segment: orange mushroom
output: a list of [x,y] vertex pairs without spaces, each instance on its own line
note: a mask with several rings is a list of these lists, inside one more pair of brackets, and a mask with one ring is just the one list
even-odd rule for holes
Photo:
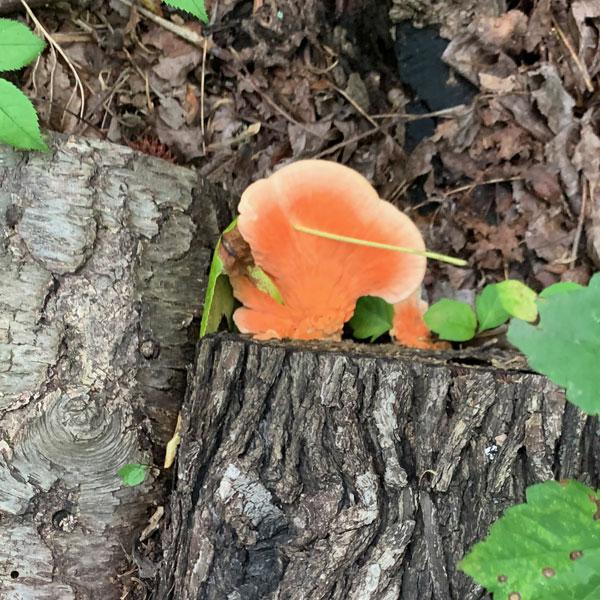
[[307,160],[294,163],[249,186],[242,195],[237,226],[242,237],[249,246],[254,263],[264,271],[279,292],[282,303],[260,290],[243,269],[230,269],[229,274],[234,293],[243,306],[234,313],[234,321],[241,332],[253,334],[255,338],[340,339],[344,323],[352,316],[357,299],[365,295],[378,296],[394,304],[411,296],[420,286],[425,273],[426,259],[422,256],[346,243],[313,235],[297,230],[297,226],[349,237],[425,251],[421,234],[411,219],[391,204],[381,199],[366,179],[350,168],[329,161]]
[[406,299],[401,302],[394,305],[394,311],[393,324],[390,334],[393,340],[397,343],[406,346],[423,349],[446,349],[451,346],[445,342],[436,342],[432,341],[430,332],[423,318],[428,306],[427,302],[421,300],[420,289],[419,289]]

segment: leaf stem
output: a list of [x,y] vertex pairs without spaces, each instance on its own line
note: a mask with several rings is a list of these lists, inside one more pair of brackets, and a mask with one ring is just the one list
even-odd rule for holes
[[406,253],[444,262],[457,266],[467,266],[467,261],[457,258],[425,250],[424,251],[372,241],[326,232],[296,224],[291,224],[295,230],[322,238],[364,246]]

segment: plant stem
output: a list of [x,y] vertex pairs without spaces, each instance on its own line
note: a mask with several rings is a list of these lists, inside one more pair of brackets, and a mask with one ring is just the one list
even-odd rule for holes
[[424,257],[458,266],[465,266],[468,264],[465,260],[425,250],[424,251],[398,246],[377,242],[370,241],[352,237],[330,233],[296,224],[291,224],[294,229],[301,232],[332,240],[370,247],[400,252]]

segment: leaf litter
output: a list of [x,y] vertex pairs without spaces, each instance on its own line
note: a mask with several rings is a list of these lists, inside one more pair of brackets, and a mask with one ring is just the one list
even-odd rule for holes
[[[433,133],[409,153],[406,149],[406,112],[412,95],[401,80],[389,32],[393,23],[376,2],[372,8],[352,0],[340,0],[332,7],[316,0],[268,2],[245,0],[207,1],[209,27],[157,3],[147,2],[133,8],[124,0],[90,0],[84,9],[65,10],[60,4],[37,14],[76,66],[89,94],[84,122],[77,118],[79,107],[70,70],[48,53],[24,74],[24,86],[40,110],[42,125],[52,129],[125,143],[197,168],[202,175],[238,196],[252,182],[293,161],[306,158],[328,158],[355,168],[370,180],[380,195],[406,211],[419,224],[428,248],[470,259],[470,270],[459,275],[454,267],[431,263],[425,283],[430,301],[450,292],[457,299],[474,296],[485,284],[518,278],[536,289],[567,279],[586,284],[592,272],[600,267],[600,151],[598,93],[600,11],[594,1],[512,2],[513,9],[502,15],[469,0],[441,4],[393,2],[391,16],[438,27],[449,43],[442,57],[457,77],[465,77],[478,91],[472,101],[433,117]],[[203,42],[194,45],[145,16],[148,9]]]

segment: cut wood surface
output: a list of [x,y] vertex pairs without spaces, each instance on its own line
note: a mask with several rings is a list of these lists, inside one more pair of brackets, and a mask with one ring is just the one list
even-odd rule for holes
[[430,356],[398,350],[389,351],[349,344],[336,346],[252,342],[230,335],[206,337],[200,345],[184,408],[177,486],[171,501],[170,524],[163,537],[165,560],[155,598],[161,600],[264,600],[268,599],[305,600],[473,600],[489,597],[455,567],[468,548],[486,534],[491,523],[508,507],[524,499],[525,486],[548,479],[575,477],[597,486],[600,473],[600,449],[597,419],[587,418],[565,400],[563,393],[542,376],[449,355]]
[[26,154],[0,148],[0,451],[0,599],[5,600],[108,600],[121,597],[121,574],[126,571],[134,537],[163,498],[153,472],[143,486],[124,489],[116,471],[127,463],[161,464],[163,448],[172,433],[185,386],[187,365],[194,359],[192,320],[199,310],[211,252],[222,225],[219,215],[227,203],[214,189],[202,185],[193,171],[108,143],[79,139],[55,140],[50,154]]

